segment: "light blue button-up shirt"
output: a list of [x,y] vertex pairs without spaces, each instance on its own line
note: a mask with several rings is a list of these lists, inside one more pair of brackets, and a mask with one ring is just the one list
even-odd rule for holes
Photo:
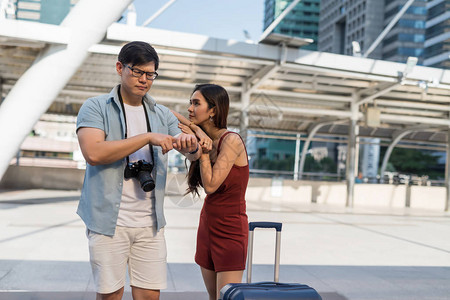
[[[126,158],[113,163],[93,166],[87,163],[81,196],[77,212],[86,225],[88,229],[98,233],[110,236],[114,236],[122,193],[122,188],[126,163]],[[106,136],[105,141],[121,140],[125,138],[125,124],[122,110],[118,96],[118,85],[110,93],[96,97],[90,98],[82,105],[77,118],[77,130],[82,127],[98,128],[104,131]],[[157,104],[153,98],[147,94],[144,98],[144,104],[147,110],[152,132],[166,134],[174,136],[182,132],[178,127],[178,120],[167,107]],[[155,211],[158,232],[166,223],[163,210],[167,171],[167,155],[163,155],[161,147],[153,147],[156,172],[152,172],[155,180]]]

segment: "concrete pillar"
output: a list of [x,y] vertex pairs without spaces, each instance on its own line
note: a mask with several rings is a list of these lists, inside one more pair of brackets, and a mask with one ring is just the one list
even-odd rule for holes
[[446,192],[445,207],[445,211],[447,211],[449,210],[450,202],[450,127],[447,133],[447,141],[446,160],[445,179]]
[[46,112],[48,108],[73,75],[83,63],[88,55],[88,50],[91,46],[101,42],[107,29],[111,24],[119,19],[122,13],[133,0],[80,0],[74,7],[60,25],[69,28],[71,32],[68,45],[50,45],[44,48],[31,66],[16,83],[0,107],[0,139],[2,143],[2,149],[0,153],[0,178],[2,177],[9,165],[10,161],[14,156],[22,143],[42,114]]
[[346,170],[346,178],[347,190],[346,207],[353,207],[354,203],[354,187],[355,179],[356,157],[356,138],[358,134],[359,129],[357,124],[358,116],[358,108],[359,106],[355,103],[358,101],[353,101],[351,105],[351,109],[352,115],[349,124],[348,147],[347,153]]
[[359,166],[360,148],[360,144],[361,140],[359,136],[357,135],[356,134],[355,143],[355,155],[354,172],[356,178],[358,176]]
[[299,161],[300,143],[301,143],[300,139],[301,135],[297,133],[296,138],[295,156],[294,169],[294,181],[296,181],[298,180],[299,170]]
[[2,104],[3,100],[3,78],[0,77],[0,105]]
[[410,208],[411,206],[411,189],[412,181],[411,183],[410,179],[406,179],[405,184],[405,206],[406,208]]

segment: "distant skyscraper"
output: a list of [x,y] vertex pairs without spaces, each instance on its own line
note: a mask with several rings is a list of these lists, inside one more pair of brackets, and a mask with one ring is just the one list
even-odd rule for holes
[[424,65],[429,66],[450,69],[450,0],[434,0],[427,3],[428,12],[426,24],[425,42]]
[[[418,57],[418,64],[423,64],[424,52],[425,30],[425,24],[427,16],[426,0],[415,0],[396,24],[385,37],[382,42],[383,48],[382,60],[386,60],[406,63],[408,56]],[[404,0],[385,0],[384,26],[387,26],[389,23],[401,9],[406,1]]]
[[[354,51],[352,44],[353,41],[359,42],[362,54],[368,49],[405,3],[405,0],[387,0],[383,1],[355,0],[322,0],[321,5],[318,50],[322,51],[343,54],[352,55]],[[368,57],[400,62],[406,62],[408,56],[417,56],[421,64],[423,57],[423,45],[425,37],[426,0],[416,0],[391,30],[383,40]]]
[[72,6],[75,5],[78,0],[17,0],[16,3],[17,8],[16,13],[16,19],[21,20],[34,21],[43,23],[59,25],[65,17],[69,12]]
[[[296,6],[275,28],[273,32],[301,38],[310,38],[314,40],[312,44],[302,47],[302,49],[317,50],[320,4],[320,0],[301,0]],[[294,0],[265,0],[265,6],[264,29],[266,29],[289,5]]]
[[[352,55],[353,51],[352,42],[354,41],[358,42],[362,51],[366,50],[382,31],[383,27],[384,1],[348,0],[322,0],[321,5],[319,29],[319,33],[318,50],[321,51],[341,54]],[[371,57],[380,59],[382,55],[381,47],[377,47],[372,53]]]

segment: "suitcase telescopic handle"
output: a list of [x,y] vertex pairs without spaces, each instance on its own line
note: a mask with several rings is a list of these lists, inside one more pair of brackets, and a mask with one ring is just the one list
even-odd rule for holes
[[275,228],[277,232],[280,232],[282,229],[282,223],[274,222],[250,222],[249,225],[249,229],[250,231],[254,231],[255,228]]
[[276,236],[275,253],[274,276],[274,281],[277,282],[279,281],[280,252],[281,240],[281,235],[282,223],[274,222],[249,222],[249,238],[247,268],[247,283],[251,283],[252,265],[253,252],[253,248],[254,228],[272,228],[276,229]]

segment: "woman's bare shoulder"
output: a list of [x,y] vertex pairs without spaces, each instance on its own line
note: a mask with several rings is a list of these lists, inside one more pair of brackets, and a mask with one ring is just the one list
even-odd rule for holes
[[242,146],[244,145],[243,141],[239,134],[235,132],[230,131],[230,133],[225,136],[222,141],[222,144],[229,146],[237,147]]

